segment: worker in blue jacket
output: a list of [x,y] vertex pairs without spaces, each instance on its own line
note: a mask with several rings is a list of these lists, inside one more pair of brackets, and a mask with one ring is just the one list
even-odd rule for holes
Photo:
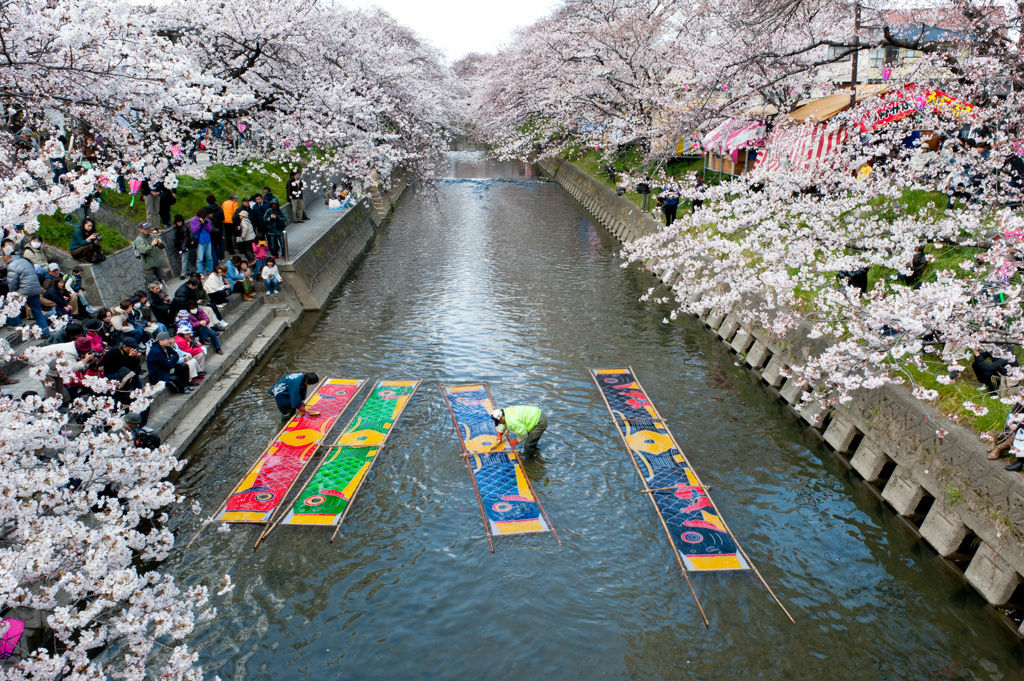
[[277,406],[283,415],[288,416],[294,412],[305,413],[311,416],[318,416],[318,412],[305,410],[304,404],[309,386],[317,385],[320,381],[316,373],[291,373],[279,380],[268,392],[275,398]]

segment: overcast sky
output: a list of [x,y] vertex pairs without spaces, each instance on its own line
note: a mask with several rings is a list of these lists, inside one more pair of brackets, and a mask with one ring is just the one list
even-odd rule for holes
[[557,0],[347,0],[344,4],[365,7],[376,5],[387,11],[401,23],[413,29],[422,37],[445,52],[450,60],[454,61],[471,52],[494,52],[500,44],[507,40],[515,27],[527,25],[544,15],[557,4]]

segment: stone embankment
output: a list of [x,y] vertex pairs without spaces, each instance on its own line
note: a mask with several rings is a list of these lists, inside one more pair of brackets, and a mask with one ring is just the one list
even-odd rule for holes
[[[775,396],[789,404],[805,425],[858,474],[882,502],[890,506],[922,540],[935,549],[942,564],[956,572],[992,606],[1024,606],[1024,477],[986,459],[986,448],[975,433],[954,423],[898,386],[856,392],[851,403],[827,410],[815,405],[796,410],[808,385],[788,378],[790,367],[802,365],[808,357],[820,353],[829,341],[809,339],[810,324],[805,324],[781,338],[760,327],[741,324],[733,310],[712,310],[698,320],[725,343]],[[661,226],[629,200],[616,196],[613,190],[561,158],[540,160],[540,167],[593,215],[623,243],[654,232]],[[649,266],[668,287],[678,281],[678,273],[652,262]],[[1024,638],[1024,628],[999,610],[990,609],[1010,629]]]

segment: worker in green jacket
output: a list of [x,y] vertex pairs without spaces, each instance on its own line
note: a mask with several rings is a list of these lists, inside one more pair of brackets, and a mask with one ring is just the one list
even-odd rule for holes
[[548,425],[547,418],[539,407],[533,406],[520,405],[494,410],[491,415],[500,436],[493,447],[498,448],[508,432],[512,431],[524,439],[523,452],[524,456],[534,456],[537,452],[537,445]]

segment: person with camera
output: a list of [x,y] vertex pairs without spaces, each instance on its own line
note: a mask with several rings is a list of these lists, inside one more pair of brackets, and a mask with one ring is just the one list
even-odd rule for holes
[[133,446],[152,450],[160,446],[161,442],[159,436],[145,428],[144,419],[143,415],[134,412],[130,412],[124,415],[124,431],[132,441]]
[[72,400],[85,396],[91,396],[97,393],[87,386],[84,379],[88,377],[106,378],[102,367],[100,355],[93,351],[90,340],[82,336],[73,343],[79,359],[71,368],[75,375],[73,379],[65,381],[65,386]]
[[153,226],[149,223],[144,222],[137,224],[137,229],[140,234],[134,241],[133,245],[143,267],[143,274],[146,281],[163,280],[162,270],[163,254],[165,247],[163,240],[154,234],[160,231],[158,227]]
[[45,398],[61,397],[65,407],[70,404],[72,397],[65,384],[64,375],[69,370],[75,372],[84,372],[90,363],[95,361],[97,356],[93,351],[88,340],[80,334],[75,340],[57,344],[42,346],[31,361],[26,355],[18,356],[20,360],[30,363],[34,366],[46,366],[46,374],[43,381]]
[[90,218],[86,218],[74,233],[69,246],[70,254],[79,262],[99,263],[106,259],[101,246],[102,237],[96,230],[95,222]]

